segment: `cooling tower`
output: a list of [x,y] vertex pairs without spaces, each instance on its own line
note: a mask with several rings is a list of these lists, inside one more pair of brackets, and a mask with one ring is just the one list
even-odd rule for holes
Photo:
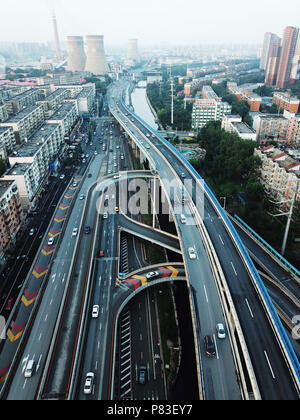
[[138,56],[138,40],[136,39],[129,39],[128,42],[128,49],[127,56],[128,60],[138,61],[139,57]]
[[84,71],[86,61],[86,57],[84,49],[84,42],[83,37],[79,36],[69,36],[68,38],[67,36],[68,42],[69,57],[67,69],[69,71]]
[[85,70],[92,73],[96,75],[102,75],[107,74],[109,70],[105,55],[104,48],[104,44],[103,39],[105,38],[101,35],[96,35],[92,36],[86,36],[87,46],[87,59],[86,63]]

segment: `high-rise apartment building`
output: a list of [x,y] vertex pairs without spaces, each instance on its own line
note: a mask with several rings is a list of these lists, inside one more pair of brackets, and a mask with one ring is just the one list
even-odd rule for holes
[[270,32],[266,32],[268,33],[265,33],[262,51],[260,62],[260,69],[265,70],[266,70],[267,65],[268,63],[269,49],[273,39],[276,35]]
[[138,61],[139,57],[138,50],[138,40],[136,39],[129,39],[128,41],[128,45],[127,58],[128,60],[137,61]]
[[281,52],[281,38],[275,35],[274,35],[271,40],[269,47],[267,61],[265,70],[265,84],[272,86],[276,83],[278,71],[279,63]]
[[289,26],[285,28],[283,39],[282,42],[281,53],[280,57],[277,77],[276,82],[276,88],[286,89],[289,84],[290,84],[291,80],[291,73],[293,61],[294,56],[298,39],[299,29]]

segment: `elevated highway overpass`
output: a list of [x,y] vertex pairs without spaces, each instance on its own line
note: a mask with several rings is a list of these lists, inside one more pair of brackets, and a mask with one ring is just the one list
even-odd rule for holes
[[[190,235],[185,235],[176,214],[174,218],[178,231],[191,292],[190,297],[194,315],[194,329],[199,355],[201,351],[203,334],[201,328],[204,321],[203,316],[198,317],[200,294],[194,293],[198,286],[196,281],[202,273],[195,274],[191,268],[192,264],[187,253],[188,244],[193,242],[198,250],[206,234],[207,244],[205,252],[211,255],[210,264],[214,266],[215,276],[219,278],[218,290],[222,295],[222,304],[226,306],[227,319],[235,319],[231,326],[231,333],[243,350],[239,352],[245,360],[249,357],[250,362],[247,366],[250,375],[251,391],[258,390],[256,397],[266,399],[297,399],[299,395],[299,362],[264,286],[243,244],[230,221],[206,184],[183,157],[163,138],[136,115],[123,103],[124,91],[129,87],[125,82],[121,82],[112,89],[109,104],[110,110],[139,149],[141,157],[149,162],[151,168],[157,170],[162,184],[171,177],[177,179],[180,186],[186,178],[192,179],[192,187],[189,192],[190,199],[197,206],[196,225],[200,227],[204,233],[200,235],[198,227],[191,229]],[[205,377],[200,375],[202,361],[199,356],[199,379],[205,394]],[[204,193],[204,201],[198,206],[195,196],[199,190]],[[171,209],[175,207],[175,197],[169,194]],[[236,309],[237,319],[232,315]],[[241,328],[237,327],[239,321]]]

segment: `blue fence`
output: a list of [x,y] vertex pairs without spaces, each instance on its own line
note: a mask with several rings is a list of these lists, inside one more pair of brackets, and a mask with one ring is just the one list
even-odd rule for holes
[[246,224],[239,216],[235,215],[234,214],[234,218],[242,225],[246,228],[248,232],[264,246],[278,261],[280,263],[284,265],[287,271],[291,272],[300,282],[300,272],[291,264],[277,251],[254,231],[251,227]]
[[298,379],[300,382],[300,364],[284,328],[275,309],[273,304],[265,287],[243,243],[237,233],[231,221],[211,190],[200,175],[178,150],[172,145],[155,130],[127,107],[126,104],[123,104],[127,110],[133,114],[137,120],[141,122],[147,129],[158,137],[174,154],[190,171],[194,176],[195,178],[203,183],[205,192],[209,197],[221,215],[224,222],[227,226],[237,244],[240,251],[247,263],[267,306],[271,315],[278,332],[284,345]]

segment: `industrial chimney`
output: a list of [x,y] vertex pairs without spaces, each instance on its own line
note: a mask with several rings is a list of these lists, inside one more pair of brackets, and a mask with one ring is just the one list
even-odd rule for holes
[[57,24],[56,16],[54,10],[52,12],[52,20],[54,33],[54,37],[56,53],[56,58],[60,63],[62,60],[62,54],[61,52],[59,38]]
[[101,35],[92,35],[86,37],[87,45],[87,58],[86,63],[85,70],[94,74],[95,75],[103,75],[107,74],[109,70],[105,55],[104,48],[104,41],[103,43],[104,37]]
[[69,36],[68,38],[67,36],[68,42],[68,46],[69,56],[67,70],[70,71],[84,71],[86,61],[86,57],[84,49],[84,42],[83,37],[79,36]]

